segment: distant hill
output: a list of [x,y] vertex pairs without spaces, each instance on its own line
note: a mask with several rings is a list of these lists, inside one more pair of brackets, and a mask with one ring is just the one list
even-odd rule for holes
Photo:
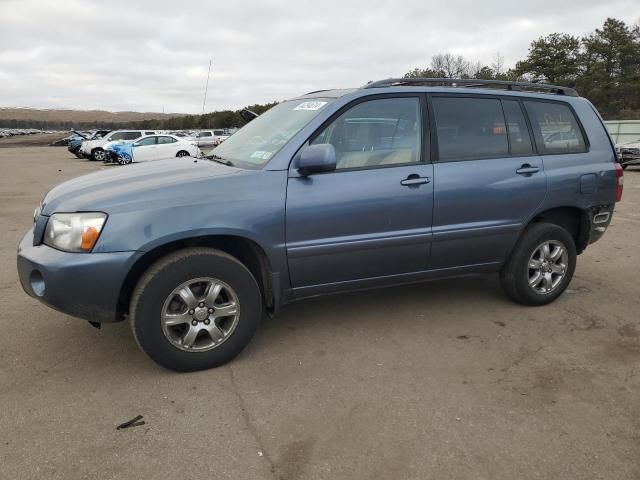
[[0,121],[3,125],[12,120],[21,123],[28,122],[66,125],[85,125],[124,124],[132,122],[140,122],[144,120],[165,120],[171,118],[186,116],[182,113],[133,112],[109,112],[102,110],[44,110],[32,108],[6,108],[0,107]]

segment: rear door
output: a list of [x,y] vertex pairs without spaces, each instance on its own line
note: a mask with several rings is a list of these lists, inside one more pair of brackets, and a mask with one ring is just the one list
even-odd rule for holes
[[290,275],[295,294],[310,294],[387,282],[403,275],[427,269],[430,249],[433,190],[432,165],[426,161],[426,137],[423,130],[425,102],[418,95],[363,101],[347,109],[311,138],[311,144],[329,143],[334,146],[337,156],[337,169],[332,172],[301,177],[292,170],[288,182],[286,205],[286,240]]
[[434,162],[434,201],[433,242],[430,268],[449,268],[498,263],[504,260],[514,243],[521,228],[545,198],[547,185],[542,158],[535,154],[528,124],[520,101],[513,97],[492,97],[484,95],[443,95],[430,96],[432,123],[436,133],[432,147]]

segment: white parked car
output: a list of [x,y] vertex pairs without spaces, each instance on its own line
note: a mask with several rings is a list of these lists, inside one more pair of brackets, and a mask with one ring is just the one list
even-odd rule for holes
[[203,149],[206,148],[210,148],[214,147],[218,145],[228,138],[229,138],[230,134],[223,129],[216,129],[212,130],[205,130],[197,132],[195,136],[199,148]]
[[201,155],[201,151],[192,139],[182,138],[175,135],[165,134],[144,136],[132,142],[110,142],[104,145],[104,149],[108,152],[111,159],[121,164],[127,164],[133,162],[141,162],[187,156],[198,157]]
[[80,153],[86,157],[96,161],[103,161],[107,159],[107,156],[104,149],[104,145],[109,142],[120,141],[133,141],[145,135],[153,135],[159,132],[156,131],[133,130],[117,130],[112,132],[100,139],[84,141],[80,148]]

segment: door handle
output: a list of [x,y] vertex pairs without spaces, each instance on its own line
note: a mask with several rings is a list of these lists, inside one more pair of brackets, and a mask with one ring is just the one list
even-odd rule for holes
[[410,175],[405,179],[400,182],[401,185],[410,187],[413,186],[417,186],[422,184],[426,184],[430,182],[430,178],[428,177],[421,177],[415,174],[411,174],[413,175]]
[[526,163],[516,170],[516,173],[522,175],[530,175],[539,171],[539,167],[530,165],[531,164]]

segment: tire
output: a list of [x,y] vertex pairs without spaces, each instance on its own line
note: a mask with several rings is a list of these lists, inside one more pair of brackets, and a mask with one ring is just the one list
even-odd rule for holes
[[132,160],[128,158],[120,156],[118,156],[117,159],[117,163],[121,165],[126,165],[132,163]]
[[[544,223],[533,223],[525,230],[500,274],[502,286],[510,298],[521,304],[531,306],[545,305],[551,303],[563,293],[572,279],[575,270],[577,257],[574,239],[565,229],[554,224]],[[549,248],[550,255],[544,257],[545,243]],[[565,252],[559,251],[557,247],[563,247]],[[552,259],[553,254],[558,256],[557,260]],[[531,281],[536,285],[530,285]]]
[[182,150],[177,152],[176,157],[181,157],[190,156],[189,152]]
[[[259,287],[251,272],[235,258],[218,250],[206,248],[189,248],[166,256],[150,267],[140,280],[133,293],[130,309],[131,328],[137,343],[147,356],[165,368],[180,372],[196,371],[220,366],[235,358],[251,340],[262,317],[263,303]],[[209,289],[198,291],[201,285],[206,285],[205,280],[221,286],[214,300],[222,298],[220,304],[207,303],[203,309],[202,303],[209,298]],[[181,320],[186,316],[190,320],[179,324],[167,325],[163,318],[170,318],[168,312],[171,307],[180,311],[170,315]],[[183,298],[194,299],[198,302],[196,308],[191,310]],[[219,309],[236,314],[225,317],[214,318]],[[217,345],[208,329],[213,327],[220,336]],[[190,347],[187,338],[192,330],[199,331],[192,338]],[[184,284],[194,298],[181,294],[185,289]],[[210,320],[198,315],[202,313],[211,316]],[[237,309],[231,311],[234,298]]]
[[99,148],[97,148],[92,151],[91,156],[91,160],[94,161],[104,161],[106,158],[106,153],[103,149]]

